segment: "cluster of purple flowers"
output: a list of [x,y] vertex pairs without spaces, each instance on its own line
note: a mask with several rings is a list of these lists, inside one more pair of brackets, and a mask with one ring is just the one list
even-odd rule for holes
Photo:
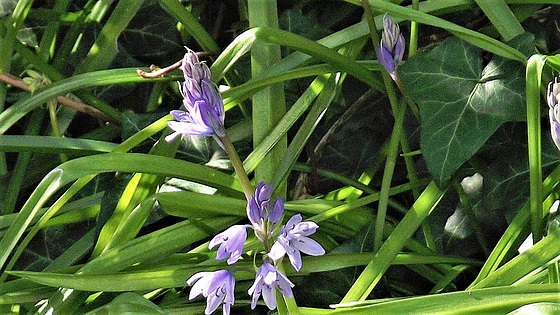
[[[270,310],[276,309],[276,290],[287,297],[292,297],[292,289],[294,285],[277,266],[286,254],[297,272],[302,268],[301,252],[311,255],[321,255],[326,253],[320,244],[308,237],[317,230],[318,226],[315,222],[302,221],[300,214],[292,216],[285,225],[280,228],[284,212],[284,203],[281,197],[271,200],[273,190],[271,185],[259,183],[256,188],[255,194],[248,197],[247,216],[251,224],[232,226],[215,236],[209,243],[210,250],[218,246],[216,260],[227,259],[227,265],[235,264],[242,256],[247,238],[247,228],[252,229],[259,240],[263,243],[266,253],[263,257],[263,263],[257,270],[255,280],[247,292],[252,298],[251,308],[255,308],[260,295]],[[181,66],[185,80],[179,87],[186,111],[178,110],[171,111],[171,115],[178,121],[168,121],[168,126],[175,132],[166,138],[169,140],[181,134],[194,135],[217,136],[219,141],[225,137],[223,102],[216,87],[212,82],[209,68],[201,62],[193,51],[189,50],[185,55]],[[211,314],[223,303],[223,313],[228,315],[235,300],[234,296],[235,280],[232,271],[225,270],[210,272],[198,272],[187,280],[187,284],[192,286],[188,299],[193,299],[200,295],[208,299],[205,314]]]
[[206,64],[200,62],[197,55],[191,49],[184,56],[181,68],[182,69],[185,81],[179,84],[179,90],[183,97],[183,105],[187,111],[179,110],[174,110],[169,113],[177,120],[168,122],[168,126],[175,132],[167,137],[167,140],[173,139],[180,134],[187,135],[200,135],[211,136],[216,135],[221,138],[225,136],[224,121],[225,115],[223,102],[216,86],[211,80],[210,71]]
[[[209,243],[209,248],[212,249],[219,245],[216,259],[221,260],[226,258],[229,265],[236,263],[241,257],[247,236],[247,228],[253,229],[256,236],[264,245],[265,249],[270,248],[256,274],[255,281],[248,291],[252,298],[251,308],[255,308],[258,299],[262,295],[264,301],[270,310],[276,309],[276,290],[280,291],[285,297],[292,297],[292,288],[294,284],[288,279],[286,275],[275,266],[287,255],[292,265],[297,272],[302,268],[301,252],[315,256],[324,254],[325,252],[321,245],[314,240],[308,237],[316,231],[318,226],[315,222],[303,221],[301,215],[297,214],[291,217],[285,225],[281,227],[279,235],[277,234],[284,211],[283,199],[279,197],[271,202],[272,189],[271,185],[260,183],[256,189],[255,195],[250,197],[247,206],[247,216],[252,224],[240,225],[235,225],[216,235]],[[201,294],[208,299],[205,314],[211,314],[222,302],[224,314],[229,314],[230,307],[234,302],[233,293],[235,284],[235,280],[231,272],[226,269],[213,272],[201,272],[194,275],[186,282],[190,285],[194,284],[189,297],[191,299]],[[274,240],[273,246],[268,245]]]

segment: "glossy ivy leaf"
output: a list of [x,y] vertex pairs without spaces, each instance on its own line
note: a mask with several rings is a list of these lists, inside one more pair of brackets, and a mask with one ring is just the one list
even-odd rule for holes
[[17,3],[17,1],[15,0],[0,0],[0,19],[12,13],[13,9]]
[[[472,195],[470,199],[474,212],[485,228],[496,230],[496,214],[504,215],[508,223],[515,216],[521,207],[526,203],[529,196],[529,167],[526,142],[527,136],[525,124],[519,123],[506,124],[490,139],[479,153],[481,159],[488,162],[481,171],[484,181],[483,188],[480,194]],[[560,162],[560,154],[551,139],[548,128],[543,128],[541,132],[542,144],[542,164],[543,174],[549,174]]]
[[[405,88],[419,106],[422,123],[421,130],[421,147],[429,170],[439,185],[447,182],[457,169],[475,153],[497,129],[505,121],[525,119],[524,68],[523,64],[496,56],[491,60],[487,66],[483,68],[483,56],[481,50],[455,37],[451,37],[429,52],[417,55],[399,67],[399,72]],[[534,40],[532,34],[524,34],[512,40],[511,45],[528,53],[532,50]]]

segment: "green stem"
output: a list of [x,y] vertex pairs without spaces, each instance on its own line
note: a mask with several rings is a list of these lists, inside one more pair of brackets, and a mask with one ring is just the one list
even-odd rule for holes
[[388,204],[392,179],[399,150],[399,141],[400,143],[403,127],[403,123],[405,111],[405,106],[400,106],[395,114],[395,121],[389,145],[388,154],[383,174],[377,215],[375,227],[374,242],[374,251],[376,252],[380,249],[382,242],[383,230],[385,223],[386,215]]
[[249,199],[249,197],[253,195],[253,189],[242,162],[229,136],[225,132],[225,136],[221,138],[216,138],[223,146],[224,149],[228,155],[238,178],[241,184],[246,198]]
[[[385,221],[389,196],[389,192],[398,154],[399,144],[402,132],[405,110],[399,106],[396,92],[394,88],[393,81],[387,72],[381,71],[382,76],[385,87],[395,118],[395,122],[391,138],[381,186],[379,202],[375,227],[374,242],[374,251],[376,252],[380,249],[382,241],[383,229]],[[362,5],[364,9],[364,14],[370,30],[370,36],[374,45],[380,42],[380,40],[374,20],[372,11],[367,0],[362,0]]]
[[540,102],[540,83],[542,71],[544,63],[540,55],[533,55],[528,62],[526,72],[526,91],[527,113],[528,148],[530,183],[530,198],[531,228],[533,235],[533,243],[536,243],[542,239],[543,235],[543,225],[542,227],[543,212],[542,171],[541,148],[541,126],[540,121],[541,117]]
[[[410,32],[409,53],[409,58],[415,55],[417,50],[418,32],[418,22],[417,22],[413,20],[411,22],[410,28]],[[419,9],[419,0],[413,0],[412,3],[412,9],[417,10]]]
[[[47,103],[51,125],[52,131],[53,131],[53,135],[57,137],[63,137],[62,132],[61,134],[56,111],[57,102],[54,100],[48,100]],[[59,155],[62,163],[68,160],[68,157],[63,153],[62,153]]]
[[[254,147],[257,147],[275,127],[282,118],[286,112],[286,108],[283,84],[279,83],[266,88],[253,95],[253,139]],[[266,1],[258,0],[248,0],[248,14],[250,27],[270,27],[274,29],[278,29],[277,5],[275,0]],[[280,164],[286,154],[287,142],[287,138],[283,137],[267,155],[255,170],[255,178],[257,182],[270,182],[274,178]],[[265,45],[254,45],[251,49],[251,61],[252,77],[256,77],[266,72],[270,66],[277,62],[281,59],[280,46],[275,44],[269,44]],[[274,187],[276,193],[285,198],[286,192],[286,187],[285,183],[279,183],[278,187]]]

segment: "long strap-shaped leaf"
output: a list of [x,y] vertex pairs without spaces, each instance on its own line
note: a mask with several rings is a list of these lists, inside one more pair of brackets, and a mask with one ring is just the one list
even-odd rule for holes
[[120,154],[103,154],[75,159],[62,164],[47,175],[38,186],[25,204],[12,225],[0,242],[0,268],[4,264],[20,238],[42,206],[56,191],[65,185],[77,179],[91,175],[108,172],[138,172],[189,179],[201,183],[216,187],[233,194],[240,195],[241,187],[239,183],[234,177],[214,170],[205,166],[171,158],[144,154],[124,153]]
[[[361,80],[375,89],[380,91],[384,89],[381,83],[373,77],[368,69],[354,61],[340,54],[335,51],[316,42],[299,35],[277,29],[265,27],[258,27],[249,30],[240,35],[228,46],[211,67],[214,82],[219,81],[226,71],[243,55],[250,50],[256,39],[263,41],[291,48],[307,54],[320,60],[336,66],[340,72],[345,72]],[[269,72],[269,74],[277,74]]]
[[425,189],[402,220],[381,247],[370,262],[366,267],[343,299],[341,303],[360,301],[364,301],[379,281],[393,260],[402,248],[406,242],[415,232],[423,221],[435,207],[444,195],[445,191],[438,188],[433,180]]

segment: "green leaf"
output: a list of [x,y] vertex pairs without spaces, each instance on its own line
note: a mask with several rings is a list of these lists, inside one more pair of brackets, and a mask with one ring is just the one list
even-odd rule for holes
[[140,315],[145,314],[167,314],[155,304],[136,293],[123,293],[115,298],[109,303],[93,311],[86,313],[88,315],[115,315],[138,314]]
[[176,26],[176,22],[157,4],[144,6],[133,18],[129,25],[123,32],[119,38],[119,44],[123,46],[129,54],[135,58],[151,58],[152,61],[155,58],[175,57],[180,55],[185,50],[180,43],[181,41]]
[[[452,36],[430,52],[418,55],[399,67],[399,73],[406,89],[419,105],[422,122],[421,148],[429,170],[439,184],[445,183],[459,167],[477,151],[504,121],[525,120],[525,96],[519,91],[524,91],[524,67],[514,61],[497,56],[483,69],[482,50]],[[513,40],[512,44],[528,52],[533,48],[533,35],[525,34]]]
[[65,138],[49,136],[32,136],[10,135],[0,135],[0,147],[2,151],[11,152],[23,152],[34,151],[46,153],[69,153],[73,152],[81,154],[106,153],[117,147],[117,145],[109,142],[83,139]]
[[[355,315],[364,314],[427,314],[431,315],[436,314],[503,314],[527,303],[540,302],[550,302],[557,301],[560,290],[557,284],[542,284],[538,285],[508,286],[486,289],[455,292],[451,293],[435,294],[411,298],[367,301],[362,304],[357,304],[361,307],[343,308],[337,309],[336,314],[351,314]],[[363,306],[366,303],[371,305]]]
[[507,314],[508,315],[529,315],[531,314],[548,315],[560,314],[560,303],[549,303],[544,302],[540,303],[536,303],[525,305]]

